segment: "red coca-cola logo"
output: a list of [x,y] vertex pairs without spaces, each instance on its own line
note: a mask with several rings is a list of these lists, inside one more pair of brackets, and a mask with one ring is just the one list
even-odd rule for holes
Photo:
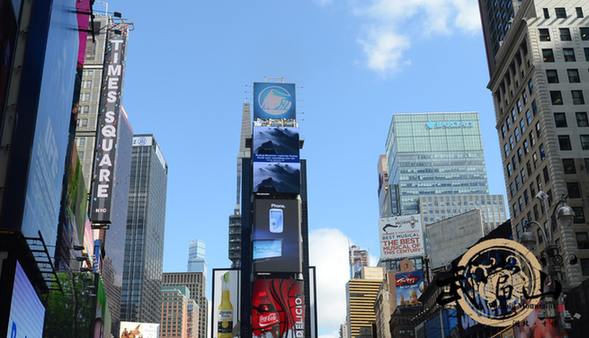
[[279,323],[279,321],[277,313],[269,313],[267,314],[260,314],[259,319],[259,323],[260,327],[264,327]]

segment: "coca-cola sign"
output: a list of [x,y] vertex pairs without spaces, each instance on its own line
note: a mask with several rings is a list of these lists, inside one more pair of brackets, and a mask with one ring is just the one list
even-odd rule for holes
[[273,325],[279,322],[278,315],[275,311],[274,313],[262,314],[259,315],[259,323],[261,327],[265,327],[268,326]]

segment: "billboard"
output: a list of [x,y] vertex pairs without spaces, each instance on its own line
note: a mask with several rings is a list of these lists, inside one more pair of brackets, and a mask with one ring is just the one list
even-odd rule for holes
[[159,338],[160,328],[160,324],[150,323],[126,322],[120,322],[120,338]]
[[253,241],[252,246],[252,252],[253,268],[255,272],[291,272],[300,273],[302,269],[301,223],[300,218],[301,211],[300,204],[300,200],[296,199],[289,200],[269,199],[256,199],[254,202],[254,220],[252,237]]
[[418,300],[425,288],[424,283],[423,272],[421,269],[416,271],[397,273],[395,274],[397,302],[397,306],[413,306],[421,304]]
[[212,338],[231,338],[234,336],[239,336],[240,320],[240,289],[240,270],[213,269],[213,293],[211,323]]
[[254,279],[252,298],[252,321],[251,325],[252,331],[252,337],[268,337],[277,338],[282,337],[301,338],[305,337],[305,324],[304,320],[305,316],[305,302],[303,290],[303,281],[291,279]]
[[292,193],[296,194],[300,193],[300,169],[299,146],[299,129],[295,127],[279,127],[255,126],[253,132],[253,163],[254,170],[253,174],[254,192],[279,193]]
[[422,223],[420,214],[414,215],[383,218],[379,219],[379,232],[381,252],[381,260],[394,259],[400,259],[404,258],[424,255],[424,247]]
[[296,109],[295,88],[294,84],[276,83],[254,83],[254,121],[265,120],[269,121],[276,120],[296,120]]
[[17,262],[10,311],[7,334],[7,338],[25,337],[34,338],[41,338],[43,335],[43,328],[45,316],[45,308],[38,297],[36,292],[18,261]]
[[109,30],[109,37],[104,64],[104,72],[99,109],[99,118],[97,128],[96,146],[91,199],[90,215],[91,223],[110,224],[112,215],[113,189],[115,182],[115,167],[117,160],[118,129],[122,99],[122,94],[124,78],[128,27],[123,24],[113,24]]

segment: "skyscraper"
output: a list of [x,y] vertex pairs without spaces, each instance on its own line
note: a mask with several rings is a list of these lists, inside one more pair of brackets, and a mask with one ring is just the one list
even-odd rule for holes
[[191,297],[191,291],[185,286],[162,286],[161,292],[162,302],[161,301],[162,314],[160,330],[160,337],[178,337],[193,338],[202,337],[199,333],[198,321],[199,313],[199,306]]
[[161,297],[165,220],[168,166],[163,156],[161,149],[153,136],[154,135],[134,135],[131,168],[125,249],[125,265],[122,283],[121,320],[138,322],[157,323],[161,320]]
[[189,242],[189,250],[188,267],[187,272],[203,272],[206,279],[207,273],[207,263],[205,257],[205,253],[206,245],[204,241],[196,239]]
[[[589,24],[584,14],[589,12],[589,5],[586,1],[534,0],[520,2],[479,0],[491,80],[488,86],[492,93],[511,217],[511,222],[516,241],[521,236],[527,222],[535,221],[541,224],[552,224],[550,230],[563,258],[577,256],[578,262],[572,265],[569,259],[564,260],[561,279],[566,286],[574,287],[589,276],[588,228],[584,214],[588,204],[589,178],[589,122],[585,98],[589,93],[587,85],[589,78],[587,71],[589,63]],[[557,226],[555,212],[563,195],[568,195],[567,203],[572,207],[576,215],[574,222],[570,227]],[[547,211],[536,196],[547,196]],[[534,225],[529,229],[540,238],[541,230]],[[546,241],[538,241],[537,253],[544,249]]]
[[420,197],[431,196],[488,195],[489,193],[483,147],[478,116],[476,112],[456,113],[394,114],[386,143],[389,187],[391,198],[391,208],[393,216],[416,214],[420,212]]
[[249,103],[244,103],[242,110],[242,120],[239,152],[237,158],[237,175],[236,198],[236,204],[233,215],[229,216],[229,237],[228,254],[229,258],[232,262],[232,268],[239,268],[241,265],[241,227],[242,221],[240,213],[241,190],[243,173],[243,159],[251,157],[251,139],[252,135],[251,116],[251,109]]

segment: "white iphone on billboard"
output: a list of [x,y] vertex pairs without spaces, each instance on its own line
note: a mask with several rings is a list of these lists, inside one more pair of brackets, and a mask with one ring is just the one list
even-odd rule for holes
[[283,231],[283,211],[282,209],[278,209],[272,208],[274,209],[270,209],[269,213],[270,221],[269,228],[270,232],[275,233],[282,233]]

